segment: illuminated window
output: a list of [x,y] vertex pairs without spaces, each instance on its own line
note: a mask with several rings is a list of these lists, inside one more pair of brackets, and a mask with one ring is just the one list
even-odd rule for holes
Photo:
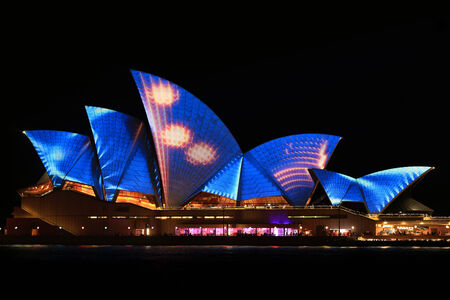
[[274,196],[272,197],[265,197],[249,199],[240,201],[240,205],[243,206],[265,206],[269,205],[274,206],[282,206],[289,205],[289,203],[281,196]]
[[39,197],[44,195],[52,191],[53,189],[53,185],[50,181],[39,185],[33,186],[19,190],[18,193],[19,193],[21,197]]
[[238,203],[234,200],[226,197],[213,194],[204,192],[200,192],[200,193],[193,197],[185,206],[186,207],[235,207]]
[[96,196],[95,192],[92,186],[80,183],[68,181],[65,181],[63,185],[62,190],[66,190],[73,191],[85,194],[92,196]]
[[129,191],[119,190],[119,192],[116,199],[116,203],[128,203],[132,204],[149,209],[156,209],[156,200],[154,196],[145,194],[142,193]]
[[288,216],[288,218],[293,219],[319,219],[330,218],[330,216],[324,215],[297,215],[293,216]]

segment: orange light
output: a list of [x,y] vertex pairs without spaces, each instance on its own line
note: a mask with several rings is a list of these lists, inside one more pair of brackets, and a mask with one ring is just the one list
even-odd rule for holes
[[179,91],[169,83],[164,84],[160,79],[159,83],[152,82],[151,87],[146,90],[147,97],[152,100],[158,105],[167,106],[172,104],[179,99],[180,95]]
[[295,178],[309,178],[309,175],[308,175],[304,173],[292,172],[294,173],[290,173],[283,176],[277,177],[275,177],[277,180],[281,182],[288,179]]
[[206,165],[213,162],[216,158],[216,151],[212,147],[207,144],[202,142],[202,143],[193,144],[191,147],[189,147],[186,153],[187,159],[190,163],[195,164],[199,164]]
[[89,185],[76,182],[69,181],[65,181],[63,186],[62,189],[63,190],[67,190],[74,191],[96,197],[93,187]]
[[293,189],[294,189],[305,187],[309,187],[307,188],[311,187],[311,185],[303,184],[296,184],[298,185],[293,185],[286,187],[285,188],[286,191]]
[[288,180],[289,181],[280,182],[280,184],[284,187],[293,183],[302,182],[312,182],[312,180],[308,178],[300,178],[302,179],[297,178],[296,179]]
[[325,142],[322,146],[319,152],[319,158],[317,164],[320,169],[323,169],[325,166],[327,159],[327,154],[325,153],[327,146],[327,142]]
[[282,177],[284,176],[290,176],[290,174],[291,172],[298,173],[298,175],[309,175],[309,174],[306,167],[302,166],[303,167],[293,167],[284,169],[274,173],[274,176],[278,179],[284,178]]
[[116,199],[116,203],[128,203],[132,204],[149,209],[156,209],[156,205],[153,203],[147,202],[149,201],[145,199],[141,199],[130,196],[120,196]]
[[160,133],[163,143],[169,146],[178,147],[184,147],[189,141],[191,137],[191,133],[190,130],[185,127],[181,125],[170,125]]

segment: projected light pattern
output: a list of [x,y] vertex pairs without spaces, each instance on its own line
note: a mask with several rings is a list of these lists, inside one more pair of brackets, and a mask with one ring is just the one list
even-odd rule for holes
[[405,189],[426,173],[433,169],[432,167],[415,166],[417,167],[404,167],[385,170],[373,173],[356,179],[339,173],[328,171],[315,169],[311,170],[317,178],[323,187],[333,205],[337,205],[344,201],[360,201],[366,203],[368,209],[370,213],[381,213],[387,205]]
[[101,191],[100,174],[96,162],[94,149],[88,137],[83,135],[69,132],[49,130],[36,130],[34,131],[28,131],[24,132],[32,143],[37,152],[54,186],[61,186],[63,181],[72,181],[93,186],[100,197]]
[[210,179],[201,190],[202,191],[226,197],[234,200],[238,199],[239,182],[243,158],[242,154],[239,154],[229,162]]
[[239,200],[245,200],[249,199],[269,197],[280,196],[284,196],[284,194],[281,190],[276,184],[268,173],[250,156],[246,153],[243,160],[242,165],[242,169],[240,179],[239,196]]
[[146,86],[145,93],[146,91],[146,98],[149,99],[158,105],[164,106],[172,104],[179,99],[180,95],[179,90],[175,87],[169,82],[159,78],[160,80],[152,81],[150,86]]
[[379,212],[395,197],[408,186],[416,180],[423,174],[431,170],[431,167],[405,167],[401,168],[397,168],[385,170],[364,176],[358,179],[358,181],[362,188],[368,208],[370,212]]
[[309,168],[316,168],[323,169],[341,137],[321,134],[299,134],[285,137],[273,140],[261,145],[246,153],[246,156],[253,157],[256,162],[270,175],[272,179],[294,205],[304,205],[312,191],[314,184],[312,179],[308,171]]
[[360,187],[357,183],[357,180],[351,177],[346,175],[324,170],[314,169],[309,171],[316,176],[322,185],[329,199],[333,205],[339,205],[343,200],[348,201],[363,201],[364,198],[360,191]]
[[161,178],[167,206],[174,207],[182,206],[189,197],[198,190],[234,157],[241,153],[239,146],[229,131],[219,118],[202,102],[184,89],[162,78],[146,73],[138,71],[131,71],[136,83],[145,109],[155,145]]
[[86,106],[86,110],[91,127],[101,169],[107,201],[112,201],[117,190],[124,190],[144,193],[149,194],[154,194],[151,178],[151,157],[148,142],[147,144],[148,137],[143,123],[139,120],[125,114],[105,108]]
[[171,124],[173,125],[170,125],[161,132],[161,136],[162,142],[166,145],[176,147],[184,147],[189,141],[191,137],[191,135],[190,130],[186,128],[181,125]]
[[199,144],[194,144],[189,147],[186,152],[186,156],[188,161],[195,165],[200,165],[198,164],[207,165],[213,162],[216,158],[216,150],[212,148],[212,147],[205,143],[197,143]]

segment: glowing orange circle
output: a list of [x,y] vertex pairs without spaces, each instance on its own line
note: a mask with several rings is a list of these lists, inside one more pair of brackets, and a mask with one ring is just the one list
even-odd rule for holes
[[160,135],[164,144],[174,147],[183,147],[190,141],[191,137],[191,133],[189,129],[181,125],[173,124],[174,125],[170,125],[163,130]]
[[198,165],[198,164],[205,165],[212,163],[216,158],[216,150],[212,147],[205,143],[201,142],[202,143],[197,143],[192,145],[192,146],[187,149],[186,154],[187,159],[190,163]]
[[180,98],[180,94],[177,88],[172,86],[170,83],[166,83],[166,84],[161,81],[160,80],[158,84],[153,82],[149,88],[147,88],[147,97],[154,101],[157,105],[167,106],[172,104]]

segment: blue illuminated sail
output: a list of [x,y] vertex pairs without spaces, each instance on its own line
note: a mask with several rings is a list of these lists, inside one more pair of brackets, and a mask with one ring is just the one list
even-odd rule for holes
[[241,171],[243,157],[240,153],[228,163],[209,180],[204,186],[201,190],[202,191],[226,197],[235,200],[237,200],[238,195],[239,183]]
[[422,176],[434,168],[430,167],[416,166],[414,167],[404,167],[385,170],[366,175],[357,179],[341,174],[334,172],[314,169],[309,171],[313,172],[323,187],[326,193],[333,205],[337,205],[344,201],[356,201],[365,202],[370,213],[381,213],[387,205],[403,191]]
[[363,190],[367,206],[370,212],[377,213],[381,212],[391,201],[393,199],[407,187],[425,173],[434,168],[430,167],[416,166],[418,167],[404,167],[385,170],[374,173],[358,178],[358,182]]
[[152,171],[152,167],[150,149],[148,143],[148,137],[143,122],[131,116],[109,109],[97,107],[85,106],[91,127],[101,169],[107,200],[112,201],[117,190],[124,190],[144,193],[149,194],[154,194],[151,177]]
[[246,153],[245,155],[252,158],[270,175],[272,179],[294,205],[305,205],[314,187],[314,183],[308,171],[309,168],[315,168],[324,169],[340,138],[336,136],[321,134],[300,134],[280,138],[270,141],[259,146]]
[[98,195],[102,194],[98,164],[96,162],[94,149],[88,137],[80,134],[68,132],[51,130],[35,130],[24,132],[32,143],[36,150],[54,186],[60,186],[66,180],[90,185],[94,187]]
[[273,180],[269,174],[251,157],[249,157],[247,153],[244,156],[241,173],[240,180],[239,200],[245,200],[259,198],[279,196],[285,196],[281,190]]
[[[365,201],[361,193],[358,193],[359,187],[357,184],[357,180],[349,176],[342,174],[330,171],[318,169],[311,170],[318,179],[322,185],[329,199],[333,205],[339,205],[343,199],[346,199],[356,201]],[[352,196],[351,199],[348,199],[349,191]],[[358,189],[354,189],[355,184]]]
[[178,207],[183,205],[193,193],[199,189],[237,155],[241,154],[240,148],[233,136],[220,119],[202,102],[192,94],[180,87],[162,78],[146,73],[138,71],[131,71],[136,83],[146,112],[156,150],[166,203],[169,207]]

